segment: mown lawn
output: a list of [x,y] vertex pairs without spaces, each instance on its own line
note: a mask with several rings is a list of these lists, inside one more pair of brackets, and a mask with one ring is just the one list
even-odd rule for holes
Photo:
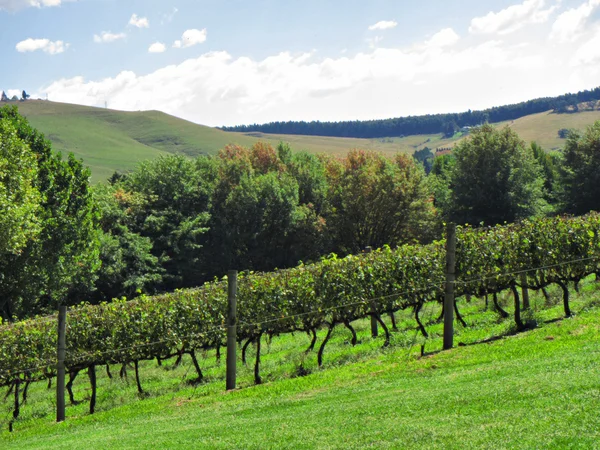
[[[275,337],[269,345],[263,342],[263,385],[254,387],[252,373],[253,351],[249,351],[247,368],[240,361],[239,390],[224,393],[224,362],[217,363],[212,352],[201,363],[208,382],[194,387],[186,382],[195,376],[189,360],[174,369],[174,361],[164,362],[161,368],[154,361],[144,364],[140,379],[147,394],[139,398],[131,370],[128,382],[118,378],[118,367],[112,367],[112,381],[99,369],[98,413],[89,416],[87,401],[67,408],[67,422],[60,424],[53,423],[53,393],[42,383],[33,386],[13,434],[6,432],[12,399],[2,401],[0,448],[379,448],[600,448],[600,286],[589,279],[573,297],[574,318],[563,319],[558,291],[551,291],[550,302],[535,294],[529,320],[538,322],[535,329],[514,335],[511,320],[501,320],[496,312],[484,311],[483,301],[459,302],[469,327],[457,326],[454,350],[441,352],[441,324],[430,324],[425,356],[421,357],[420,346],[424,339],[417,335],[410,311],[399,314],[400,332],[392,333],[392,346],[381,350],[382,338],[371,339],[368,321],[355,322],[361,343],[352,348],[349,331],[339,326],[325,352],[325,366],[317,369],[315,351],[304,358],[303,352],[310,340],[304,335]],[[75,383],[75,399],[88,400],[88,380],[83,372]],[[424,308],[423,321],[433,321],[439,313],[437,305]],[[503,300],[510,313],[510,296]]]

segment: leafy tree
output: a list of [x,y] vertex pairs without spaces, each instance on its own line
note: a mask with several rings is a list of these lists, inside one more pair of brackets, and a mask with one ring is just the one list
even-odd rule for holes
[[559,138],[564,139],[566,139],[568,136],[570,130],[566,128],[562,128],[558,130],[558,134]]
[[30,97],[30,95],[25,92],[27,91],[23,90],[22,93],[21,101],[25,101],[29,99]]
[[30,147],[37,161],[37,175],[32,184],[40,192],[41,200],[37,215],[40,226],[40,232],[35,240],[30,240],[18,255],[13,255],[0,261],[0,272],[5,275],[0,281],[0,312],[4,318],[21,317],[53,309],[61,302],[69,304],[78,303],[85,299],[79,295],[81,291],[91,292],[96,272],[100,265],[99,248],[98,211],[94,204],[89,184],[90,171],[71,155],[65,160],[58,154],[53,152],[50,144],[40,133],[33,129],[14,107],[0,108],[0,119],[6,119],[16,130],[17,136]]
[[[39,192],[34,185],[37,174],[37,166],[35,156],[25,142],[18,137],[17,131],[9,120],[0,118],[0,257],[1,261],[6,254],[18,254],[39,231],[38,213],[40,198]],[[4,276],[0,270],[0,279]]]
[[213,189],[217,174],[215,165],[211,159],[202,157],[194,161],[181,156],[170,156],[143,163],[123,180],[122,187],[126,192],[138,194],[143,200],[145,204],[143,208],[139,208],[130,228],[132,232],[151,239],[153,256],[161,259],[165,271],[162,288],[168,290],[188,286],[195,286],[204,280],[201,257],[201,252],[208,227],[209,215]]
[[459,223],[494,225],[505,222],[512,222],[519,219],[543,213],[547,205],[543,198],[543,181],[540,168],[532,153],[514,131],[507,127],[500,130],[486,124],[472,131],[470,137],[459,143],[453,152],[456,160],[451,179],[452,195],[452,210],[449,218]]
[[125,297],[132,298],[141,292],[153,293],[162,281],[163,270],[157,257],[152,254],[152,242],[148,237],[144,237],[132,231],[134,222],[146,205],[144,198],[139,194],[125,192],[123,188],[100,184],[94,187],[94,197],[101,211],[101,219],[100,224],[103,232],[100,237],[101,247],[100,257],[102,264],[98,272],[92,297],[94,301],[109,301],[115,298]]
[[0,99],[1,102],[8,102],[9,100],[9,99],[5,92],[3,91],[2,91]]
[[446,154],[434,158],[431,171],[428,176],[429,184],[434,196],[434,206],[441,213],[444,218],[449,218],[452,208],[452,196],[451,181],[452,173],[456,160],[453,154]]
[[562,181],[564,186],[563,203],[563,210],[569,213],[582,214],[591,210],[600,211],[600,121],[597,121],[583,133],[573,131],[569,134],[564,151],[564,157]]
[[413,158],[400,153],[394,162],[378,153],[353,150],[343,160],[329,159],[328,164],[329,199],[332,211],[326,217],[328,227],[334,236],[336,249],[344,253],[359,252],[367,246],[380,247],[387,244],[396,245],[412,241],[426,236],[426,231],[432,229],[431,225],[434,215],[432,201],[423,169],[414,163]]

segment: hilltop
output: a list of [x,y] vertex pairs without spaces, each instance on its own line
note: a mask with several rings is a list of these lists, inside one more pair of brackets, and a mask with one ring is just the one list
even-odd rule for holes
[[[94,182],[104,180],[116,170],[125,171],[132,169],[141,161],[169,154],[182,154],[193,157],[203,154],[216,154],[218,150],[231,143],[249,146],[260,140],[276,146],[280,141],[288,142],[295,150],[305,150],[316,153],[344,154],[353,147],[379,151],[388,154],[400,152],[412,153],[425,147],[433,149],[451,147],[465,136],[459,132],[451,138],[445,138],[442,133],[368,139],[301,135],[269,134],[258,132],[230,132],[197,124],[157,111],[128,112],[40,100],[30,100],[25,102],[9,103],[16,105],[24,116],[52,142],[54,149],[64,154],[71,152],[91,168]],[[511,121],[499,122],[498,126],[509,125],[526,141],[536,141],[547,150],[563,148],[564,140],[558,137],[558,130],[562,128],[582,129],[600,119],[600,109],[586,110],[580,107],[579,111],[561,115],[550,111],[533,114]]]

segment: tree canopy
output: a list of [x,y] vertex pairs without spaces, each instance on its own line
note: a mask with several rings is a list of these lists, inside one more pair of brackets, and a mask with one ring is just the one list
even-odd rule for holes
[[[35,185],[35,180],[37,176],[37,168],[35,156],[27,144],[20,139],[14,126],[9,120],[0,117],[0,255],[9,254],[17,255],[39,232],[39,223],[37,215],[41,198],[38,190]],[[0,271],[0,279],[4,276]]]
[[573,130],[569,133],[564,152],[563,176],[562,180],[564,189],[563,200],[563,208],[565,212],[576,214],[583,214],[591,210],[600,211],[600,121],[597,121],[583,133]]
[[543,197],[543,180],[540,167],[533,154],[515,132],[508,127],[499,130],[489,124],[472,130],[470,137],[459,143],[453,152],[456,160],[451,176],[452,200],[450,218],[458,223],[495,225],[543,213],[547,205]]

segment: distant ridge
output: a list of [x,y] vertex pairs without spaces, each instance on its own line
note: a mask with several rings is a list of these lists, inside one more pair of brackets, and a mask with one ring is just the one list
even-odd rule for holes
[[478,111],[469,110],[461,113],[431,114],[378,120],[327,122],[313,121],[309,122],[301,121],[274,122],[263,124],[258,124],[221,127],[221,130],[247,133],[252,132],[304,135],[332,136],[339,137],[372,138],[409,136],[411,135],[444,133],[451,136],[454,131],[466,126],[475,126],[485,122],[495,123],[504,121],[515,120],[526,116],[551,110],[558,113],[576,112],[579,104],[587,102],[594,102],[600,100],[600,86],[594,89],[565,94],[560,96],[539,98],[515,104],[500,106]]

